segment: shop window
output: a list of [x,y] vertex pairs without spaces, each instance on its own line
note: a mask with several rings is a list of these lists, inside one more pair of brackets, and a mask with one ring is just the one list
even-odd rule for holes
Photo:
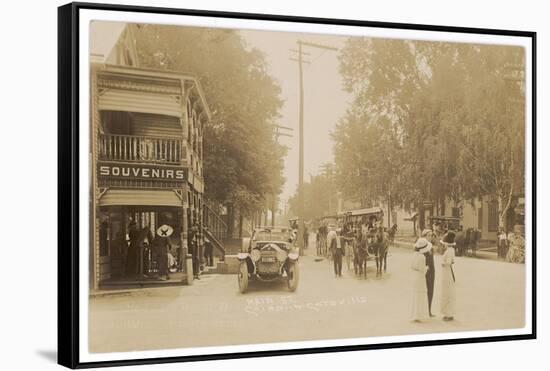
[[101,257],[110,255],[109,254],[109,222],[106,220],[100,224],[99,231],[99,254]]
[[498,203],[494,201],[488,203],[488,231],[491,232],[496,232],[498,229],[499,220],[498,215]]

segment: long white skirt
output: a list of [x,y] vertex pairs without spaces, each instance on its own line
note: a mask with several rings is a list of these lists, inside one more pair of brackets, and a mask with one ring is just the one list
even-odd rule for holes
[[411,320],[423,320],[429,318],[428,299],[427,292],[427,288],[425,278],[425,274],[421,272],[413,274],[415,275],[412,293],[412,301]]
[[453,279],[451,269],[449,266],[445,266],[442,271],[441,292],[441,314],[445,317],[454,317],[455,314],[456,300],[455,283]]

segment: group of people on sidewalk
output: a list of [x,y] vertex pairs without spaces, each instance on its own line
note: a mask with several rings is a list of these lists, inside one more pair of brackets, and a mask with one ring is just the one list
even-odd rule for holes
[[[135,221],[131,220],[128,227],[129,242],[126,260],[126,276],[129,278],[143,278],[149,270],[151,264],[155,260],[158,277],[170,280],[170,268],[175,264],[175,260],[172,254],[172,243],[170,238],[175,230],[170,226],[165,224],[158,227],[154,235],[148,227],[140,229]],[[145,246],[149,248],[151,252],[150,259],[144,259],[144,254]]]
[[509,262],[520,263],[524,263],[525,255],[525,240],[521,230],[521,226],[514,226],[514,230],[507,235],[503,228],[500,228],[497,237],[498,244],[497,247],[497,254],[499,258],[505,260]]
[[[435,263],[433,251],[433,241],[434,235],[431,230],[424,230],[421,236],[416,242],[414,246],[414,251],[411,266],[413,272],[412,305],[411,319],[417,323],[434,316],[432,309],[432,303],[434,294],[435,278]],[[440,310],[444,321],[450,321],[454,320],[456,303],[455,276],[453,267],[455,254],[455,233],[449,230],[440,242],[443,247],[443,255],[441,261]]]
[[[139,229],[135,221],[131,220],[128,227],[129,240],[125,265],[126,276],[129,278],[138,278],[149,277],[145,274],[153,267],[157,278],[163,280],[170,280],[170,272],[183,271],[183,265],[185,261],[185,256],[179,240],[179,236],[173,239],[174,228],[168,224],[164,224],[157,228],[154,233],[147,227]],[[211,242],[208,238],[204,238],[204,249],[201,250],[199,241],[201,237],[199,230],[199,225],[195,223],[191,227],[187,235],[187,251],[191,254],[192,268],[194,279],[200,279],[201,264],[204,257],[204,262],[209,266],[214,266],[213,251],[213,246]],[[146,248],[150,249],[150,255],[144,253]]]

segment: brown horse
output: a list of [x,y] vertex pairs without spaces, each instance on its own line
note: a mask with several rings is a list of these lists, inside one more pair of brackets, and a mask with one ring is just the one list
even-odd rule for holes
[[387,257],[389,246],[389,236],[388,232],[384,231],[384,228],[380,226],[381,227],[376,228],[374,234],[373,252],[374,252],[376,260],[377,276],[382,276],[382,266],[385,273],[386,272],[387,266]]
[[354,249],[354,259],[353,261],[355,274],[360,276],[364,276],[365,280],[367,277],[367,263],[369,255],[368,250],[368,243],[367,236],[362,236],[360,240],[355,244]]

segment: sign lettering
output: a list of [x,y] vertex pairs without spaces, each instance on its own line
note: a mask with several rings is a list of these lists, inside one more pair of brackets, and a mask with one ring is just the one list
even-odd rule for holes
[[186,178],[186,173],[185,169],[151,165],[150,166],[144,165],[122,164],[114,164],[98,163],[99,177],[134,179],[159,180],[165,180],[184,181]]

